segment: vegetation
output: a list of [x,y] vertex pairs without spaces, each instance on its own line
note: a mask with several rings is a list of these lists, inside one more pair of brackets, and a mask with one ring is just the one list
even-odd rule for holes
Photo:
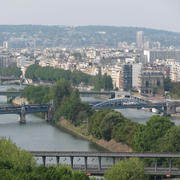
[[159,148],[159,143],[157,143],[160,137],[161,139],[168,131],[171,127],[175,126],[174,123],[171,122],[168,117],[163,116],[159,116],[155,115],[157,116],[152,116],[149,121],[146,122],[146,125],[140,125],[140,126],[135,135],[134,140],[134,149],[139,152],[158,152]]
[[3,180],[55,180],[89,180],[89,178],[85,173],[80,171],[76,172],[73,172],[71,168],[67,166],[60,165],[56,167],[57,166],[49,166],[47,167],[42,165],[38,166],[35,163],[35,161],[30,153],[23,150],[21,150],[14,144],[9,140],[4,139],[0,139],[0,179]]
[[40,67],[39,65],[35,64],[32,65],[27,68],[25,76],[27,76],[25,77],[35,81],[42,80],[52,82],[57,82],[58,80],[63,79],[67,81],[69,81],[75,86],[76,86],[82,83],[85,85],[90,85],[94,86],[94,90],[102,90],[100,89],[108,90],[112,90],[113,88],[112,81],[111,77],[106,74],[102,76],[101,75],[93,76],[86,74],[80,71],[75,70],[72,72],[68,70],[58,69],[60,68],[46,67]]
[[[20,149],[14,144],[9,140],[4,139],[0,139],[0,174],[1,180],[58,180],[90,180],[86,173],[79,171],[74,171],[68,166],[59,164],[58,166],[51,166],[37,165],[35,161],[30,153]],[[137,180],[145,180],[148,178],[147,175],[144,175],[144,166],[143,162],[136,158],[126,159],[122,160],[114,166],[105,172],[105,180],[130,180],[128,179]],[[96,178],[94,177],[90,179],[96,180]]]
[[143,162],[138,159],[134,158],[130,158],[132,159],[126,159],[122,160],[114,166],[106,171],[104,176],[105,178],[105,180],[137,180],[148,180],[148,176],[144,174],[144,166]]
[[180,98],[180,90],[179,92],[180,87],[180,83],[178,82],[171,82],[171,80],[166,78],[164,81],[164,89],[165,91],[169,91],[170,92],[170,96],[175,99]]
[[118,142],[124,142],[130,145],[132,145],[132,138],[138,127],[138,124],[127,119],[118,112],[117,112],[113,110],[104,110],[96,112],[89,118],[88,125],[88,130],[90,134],[99,139],[104,139],[108,141],[112,139],[114,139]]
[[[176,142],[179,142],[178,135],[173,134],[173,130],[178,133],[180,128],[175,126],[169,119],[168,117],[162,116],[153,116],[147,121],[145,125],[133,122],[121,115],[122,114],[113,110],[106,110],[96,111],[92,110],[88,104],[81,102],[78,90],[72,88],[71,84],[63,79],[57,82],[56,85],[50,87],[42,86],[29,86],[24,89],[23,96],[27,98],[30,103],[41,103],[39,104],[49,103],[53,100],[55,109],[54,118],[55,123],[59,121],[60,117],[64,117],[66,119],[71,123],[76,126],[80,127],[83,123],[85,127],[82,129],[87,129],[87,133],[84,134],[90,134],[94,137],[99,139],[103,139],[108,141],[112,139],[116,140],[116,142],[122,142],[127,144],[131,146],[135,151],[140,152],[153,152],[162,151],[166,152],[173,151],[180,151],[180,148]],[[164,147],[161,142],[169,145]],[[172,143],[168,140],[173,138]]]
[[15,66],[9,66],[11,67],[1,68],[0,69],[0,75],[3,76],[13,77],[20,78],[21,74],[22,74],[21,69]]

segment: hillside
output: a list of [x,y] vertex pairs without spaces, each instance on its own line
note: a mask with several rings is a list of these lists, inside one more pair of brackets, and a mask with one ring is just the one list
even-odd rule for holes
[[128,42],[129,44],[136,41],[136,31],[140,31],[140,30],[144,31],[144,35],[152,42],[159,41],[162,46],[180,46],[180,33],[164,31],[162,30],[157,30],[144,28],[132,27],[125,27],[103,26],[78,26],[74,27],[68,26],[53,26],[31,25],[0,25],[0,46],[3,42],[8,40],[11,47],[33,47],[35,43],[36,47],[58,47],[56,46],[65,47],[86,47],[90,46],[101,47],[117,47],[118,43],[124,41]]

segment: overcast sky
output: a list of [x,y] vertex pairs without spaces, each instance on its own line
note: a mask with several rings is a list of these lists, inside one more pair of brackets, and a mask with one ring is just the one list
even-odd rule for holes
[[180,32],[180,0],[0,0],[0,24],[32,24],[55,25],[104,25],[127,26],[145,27],[150,28],[161,29],[173,31]]

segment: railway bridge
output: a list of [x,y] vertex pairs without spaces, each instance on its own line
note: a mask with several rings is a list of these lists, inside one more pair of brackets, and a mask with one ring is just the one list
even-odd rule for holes
[[[47,165],[47,159],[50,158],[54,158],[54,163],[58,164],[61,163],[60,159],[69,159],[67,165],[69,165],[75,170],[82,170],[86,172],[90,173],[93,175],[103,175],[106,170],[110,167],[111,167],[117,162],[124,158],[134,158],[132,157],[141,158],[142,160],[149,159],[150,159],[154,161],[153,166],[147,167],[145,167],[145,173],[155,176],[164,176],[168,174],[172,176],[180,177],[180,167],[173,167],[173,161],[180,158],[180,153],[145,153],[139,152],[141,153],[131,152],[119,152],[121,153],[115,152],[81,152],[74,151],[70,152],[54,151],[31,151],[32,155],[36,158],[41,158],[41,163],[45,165]],[[159,162],[164,159],[168,160],[168,164],[165,166],[159,165],[158,161]],[[107,159],[107,157],[110,161],[110,163],[102,163],[103,158]],[[81,163],[77,162],[81,159]]]

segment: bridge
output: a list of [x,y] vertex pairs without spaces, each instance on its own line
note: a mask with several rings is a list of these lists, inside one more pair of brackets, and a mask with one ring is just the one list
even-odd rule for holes
[[[115,96],[115,92],[108,91],[110,92],[106,91],[101,92],[99,91],[79,91],[79,94],[82,95],[90,96],[91,95],[102,95],[111,96],[109,97],[114,98]],[[18,90],[20,91],[0,91],[0,95],[9,96],[15,97],[17,96],[21,96],[21,95],[23,92],[23,90]]]
[[21,79],[19,78],[14,76],[8,77],[10,76],[0,76],[0,84],[1,84],[5,81],[13,81],[18,80],[20,83]]
[[[93,175],[103,175],[106,170],[110,167],[112,167],[115,163],[124,158],[133,158],[131,157],[141,158],[142,160],[147,159],[145,158],[151,159],[155,162],[153,167],[145,167],[145,173],[155,176],[163,176],[169,174],[176,176],[180,176],[180,167],[173,167],[172,164],[173,160],[177,158],[180,158],[180,153],[147,153],[125,152],[120,152],[122,153],[114,152],[78,152],[74,151],[70,152],[46,151],[31,151],[31,154],[36,158],[41,158],[41,160],[42,164],[46,165],[47,158],[51,157],[55,159],[55,163],[58,165],[60,163],[60,159],[64,158],[69,160],[68,166],[69,165],[75,170],[82,170],[86,172],[90,173]],[[164,167],[160,166],[158,166],[158,162],[164,159],[164,158],[169,159],[168,166]],[[102,163],[103,158],[110,160],[110,163]],[[81,163],[77,162],[81,159]]]
[[18,114],[20,117],[20,123],[24,123],[26,122],[25,115],[30,113],[34,113],[43,112],[45,113],[45,118],[47,121],[51,121],[52,120],[53,110],[53,105],[51,104],[30,104],[26,105],[22,104],[24,105],[10,105],[0,106],[0,114]]
[[21,95],[23,91],[24,90],[20,90],[16,91],[0,91],[0,95],[4,96],[8,96],[13,97],[21,96]]
[[161,112],[166,113],[170,113],[168,112],[167,111],[167,103],[165,102],[155,103],[149,102],[151,101],[146,101],[146,100],[135,97],[130,97],[132,98],[127,98],[109,99],[109,100],[98,103],[92,106],[92,108],[97,110],[106,109],[117,109],[134,108],[138,109],[145,108],[155,108],[159,110]]
[[110,96],[110,98],[115,98],[115,92],[111,91],[79,91],[79,94],[82,95],[90,96],[93,95],[101,95]]

